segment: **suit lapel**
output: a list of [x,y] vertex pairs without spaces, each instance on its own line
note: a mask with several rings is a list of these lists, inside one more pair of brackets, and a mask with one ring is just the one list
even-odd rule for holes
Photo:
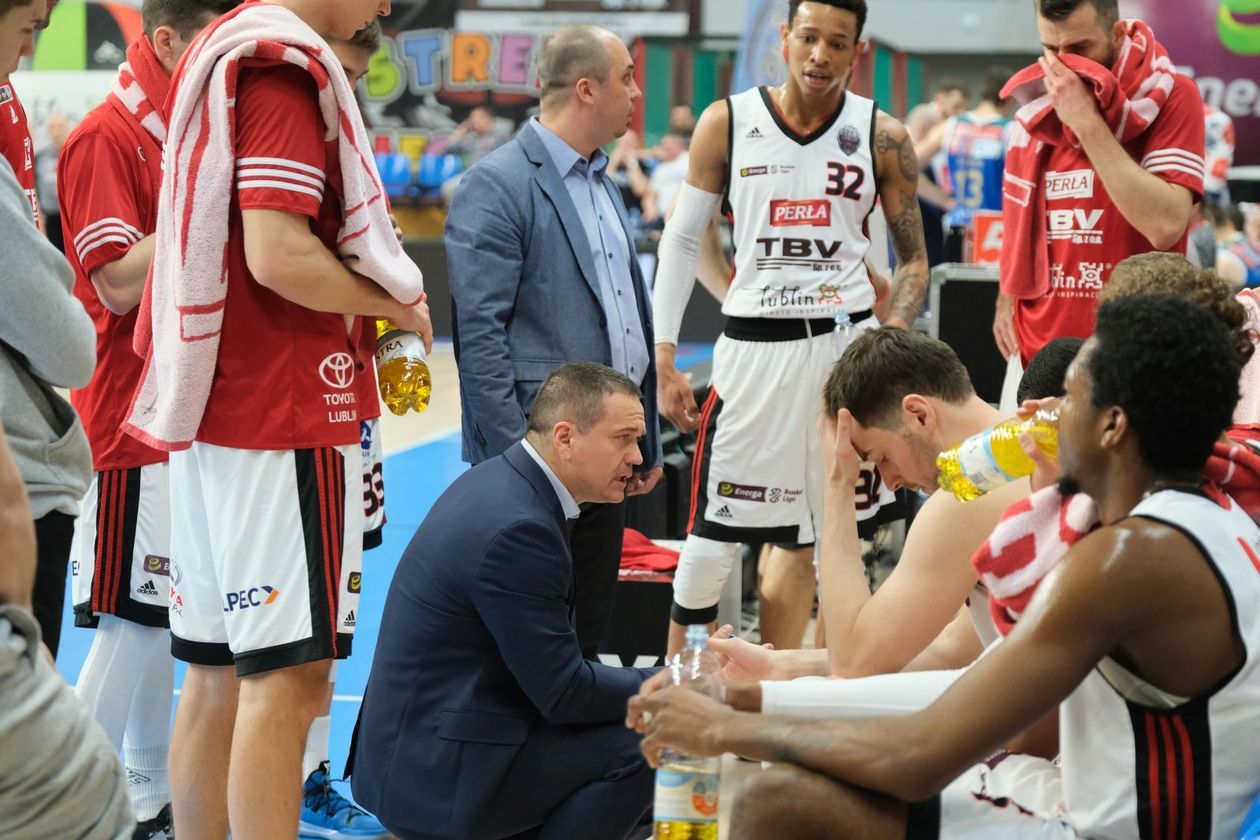
[[565,185],[541,139],[530,122],[519,132],[519,140],[528,157],[536,166],[534,177],[560,217],[561,224],[586,282],[597,302],[602,306],[603,302],[596,268],[593,260],[591,247],[581,220]]
[[570,623],[575,621],[576,589],[576,576],[573,567],[571,544],[572,531],[577,520],[570,521],[565,518],[562,505],[545,473],[525,450],[522,444],[518,443],[504,452],[504,457],[508,463],[530,482],[536,493],[547,507],[554,518],[563,537],[570,570],[569,583],[566,599],[568,606]]

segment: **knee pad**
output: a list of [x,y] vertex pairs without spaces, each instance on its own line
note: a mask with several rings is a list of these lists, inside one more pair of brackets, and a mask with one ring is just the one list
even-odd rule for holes
[[689,534],[684,543],[674,581],[674,602],[671,612],[672,619],[681,624],[709,623],[715,620],[723,587],[733,569],[738,554],[739,544],[722,542]]

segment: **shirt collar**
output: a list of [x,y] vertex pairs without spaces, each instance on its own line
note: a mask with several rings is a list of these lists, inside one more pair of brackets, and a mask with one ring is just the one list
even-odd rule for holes
[[584,177],[593,172],[602,177],[608,162],[608,157],[602,149],[597,149],[588,161],[565,141],[544,125],[536,116],[531,121],[562,178],[567,176],[575,170]]
[[521,440],[522,444],[525,451],[540,467],[551,484],[561,504],[566,519],[570,520],[575,519],[580,515],[580,507],[570,492],[560,480],[554,471],[538,453],[526,438]]

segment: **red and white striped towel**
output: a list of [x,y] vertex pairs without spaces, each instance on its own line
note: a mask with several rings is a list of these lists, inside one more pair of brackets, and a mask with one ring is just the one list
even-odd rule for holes
[[[1044,489],[1010,506],[991,535],[971,559],[980,581],[990,592],[990,612],[997,628],[1003,636],[1009,633],[1031,599],[1041,581],[1062,559],[1072,545],[1099,525],[1098,510],[1092,499],[1082,493],[1064,499],[1055,486]],[[1225,493],[1255,519],[1260,520],[1260,444],[1251,440],[1254,434],[1244,429],[1231,430],[1231,439],[1217,442],[1203,470],[1204,490],[1215,497]]]
[[169,93],[170,80],[165,69],[161,64],[147,36],[141,35],[127,49],[127,61],[120,65],[118,74],[112,84],[109,99],[122,109],[152,136],[159,145],[165,143],[167,131],[166,101]]
[[1052,570],[1075,543],[1099,525],[1098,511],[1094,501],[1084,494],[1076,494],[1065,499],[1055,485],[1043,489],[1009,507],[993,532],[972,558],[972,563],[980,581],[990,592],[990,611],[996,627],[1003,636],[1009,633],[1031,599],[1040,581]]
[[[215,369],[226,294],[229,210],[238,168],[234,150],[235,100],[239,73],[244,68],[292,64],[303,68],[315,79],[327,141],[337,141],[343,185],[343,222],[338,239],[339,255],[357,272],[371,278],[399,302],[414,304],[424,292],[421,271],[404,253],[393,232],[386,201],[353,91],[340,65],[320,35],[289,10],[277,5],[249,2],[217,20],[186,53],[177,72],[164,159],[165,176],[159,202],[155,255],[135,331],[135,349],[146,358],[145,370],[125,430],[151,446],[168,451],[188,448],[198,432]],[[347,316],[348,333],[355,319]]]
[[[1022,130],[1014,131],[1006,157],[1003,202],[1005,240],[1000,269],[1002,292],[1024,299],[1041,297],[1050,289],[1050,273],[1044,245],[1046,217],[1042,184],[1049,147],[1062,145],[1079,146],[1077,139],[1059,119],[1047,90],[1040,64],[1029,65],[1011,78],[1000,93],[1003,98],[1013,98],[1021,105],[1015,117]],[[1058,58],[1093,90],[1103,117],[1117,139],[1123,143],[1139,137],[1154,123],[1173,89],[1177,70],[1147,24],[1139,20],[1128,20],[1125,40],[1113,67],[1107,68],[1081,56],[1065,54]],[[1168,151],[1168,166],[1203,168],[1202,160],[1187,152]],[[1162,161],[1142,161],[1148,171]]]

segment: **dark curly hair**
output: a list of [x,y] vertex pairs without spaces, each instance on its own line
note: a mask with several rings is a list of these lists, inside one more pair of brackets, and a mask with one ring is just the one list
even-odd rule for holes
[[1173,295],[1209,309],[1229,330],[1241,364],[1245,366],[1255,351],[1255,336],[1249,327],[1246,310],[1226,283],[1212,270],[1198,268],[1178,254],[1154,252],[1129,257],[1117,264],[1107,284],[1099,295],[1099,303],[1122,297],[1144,294],[1164,294]]
[[1021,404],[1026,400],[1036,400],[1063,396],[1065,392],[1065,380],[1067,371],[1079,352],[1084,343],[1084,339],[1073,337],[1060,337],[1045,345],[1033,358],[1024,372],[1018,385],[1016,400]]
[[1117,405],[1124,411],[1135,434],[1140,458],[1158,476],[1180,476],[1200,473],[1216,441],[1230,425],[1239,394],[1240,362],[1231,333],[1209,309],[1170,295],[1141,295],[1109,300],[1098,309],[1094,348],[1085,360],[1092,382],[1092,403],[1098,409]]

